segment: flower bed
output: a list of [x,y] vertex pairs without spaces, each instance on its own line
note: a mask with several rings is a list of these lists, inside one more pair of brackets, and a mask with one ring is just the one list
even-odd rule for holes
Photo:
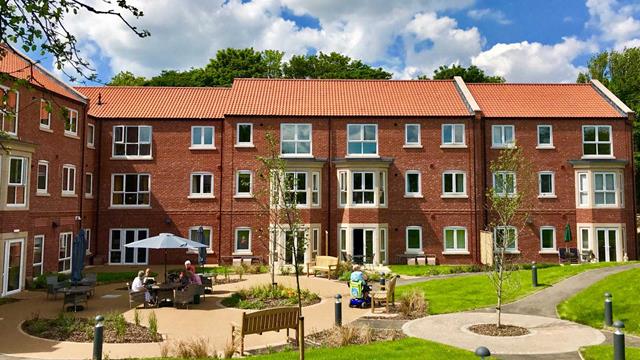
[[[295,289],[286,287],[279,285],[274,287],[270,284],[265,284],[252,287],[248,289],[244,289],[234,293],[230,297],[223,299],[222,304],[226,306],[244,309],[254,309],[258,310],[263,309],[281,306],[293,306],[297,304],[297,293]],[[312,305],[320,302],[320,297],[314,293],[302,288],[301,293],[302,306]]]

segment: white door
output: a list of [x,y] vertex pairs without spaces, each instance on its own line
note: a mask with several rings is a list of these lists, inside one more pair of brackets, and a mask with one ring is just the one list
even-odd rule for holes
[[9,295],[22,291],[24,275],[24,239],[13,239],[5,242],[5,246],[3,272],[3,289],[2,296]]
[[596,228],[597,251],[598,261],[601,262],[611,262],[620,261],[617,254],[618,252],[618,230],[614,228]]

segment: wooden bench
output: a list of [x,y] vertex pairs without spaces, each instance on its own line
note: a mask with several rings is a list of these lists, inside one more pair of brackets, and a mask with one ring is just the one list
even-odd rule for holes
[[296,338],[296,344],[298,341],[298,333],[299,311],[298,307],[278,307],[249,313],[243,312],[240,326],[236,323],[232,322],[232,344],[236,346],[236,337],[240,342],[240,355],[244,355],[244,336],[252,334],[261,334],[268,331],[278,331],[282,329],[287,329],[287,337],[289,337],[289,329],[294,329]]
[[312,271],[315,277],[318,272],[326,272],[329,279],[331,279],[331,271],[336,272],[338,266],[339,260],[337,257],[327,256],[317,256],[315,260],[307,264],[307,277]]

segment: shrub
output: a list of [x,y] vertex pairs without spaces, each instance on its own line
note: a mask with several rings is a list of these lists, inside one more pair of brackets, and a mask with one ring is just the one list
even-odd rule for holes
[[134,311],[134,322],[136,326],[140,326],[140,316],[137,308],[135,308]]
[[[298,300],[297,293],[295,289],[279,285],[275,287],[270,284],[263,284],[246,289],[242,289],[222,301],[225,306],[236,307],[246,309],[262,309],[266,307],[279,306],[291,306],[296,305]],[[316,302],[320,299],[318,295],[306,289],[301,289],[301,298],[304,305]]]
[[179,340],[175,343],[174,348],[174,355],[179,358],[188,359],[194,359],[209,358],[209,350],[207,341],[203,338],[199,337],[194,339],[184,340]]
[[240,280],[242,280],[242,277],[245,273],[245,266],[243,265],[239,265],[241,266],[236,266],[233,268],[235,272],[239,277]]
[[291,274],[292,272],[291,268],[287,266],[281,266],[279,272],[280,270],[280,275],[285,276],[287,276]]
[[152,311],[149,315],[148,317],[149,327],[148,327],[150,335],[155,338],[158,336],[158,325],[156,313]]
[[406,317],[411,318],[418,318],[426,315],[428,307],[427,302],[425,298],[423,293],[415,289],[410,292],[402,296],[400,300],[399,312]]

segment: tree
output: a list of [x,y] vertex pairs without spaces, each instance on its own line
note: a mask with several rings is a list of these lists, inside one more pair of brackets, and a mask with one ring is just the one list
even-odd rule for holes
[[[505,83],[505,78],[498,76],[489,76],[481,69],[474,65],[467,68],[463,67],[464,66],[454,64],[450,67],[444,64],[434,71],[433,79],[438,80],[453,79],[454,76],[460,76],[465,82],[474,83]],[[425,75],[419,77],[419,79],[426,80],[430,79]]]
[[287,62],[283,64],[283,74],[285,78],[291,78],[302,79],[306,78],[321,79],[390,79],[392,74],[380,68],[374,68],[366,64],[359,60],[355,60],[343,55],[333,52],[326,54],[321,52],[317,55],[295,55]]
[[141,76],[135,76],[132,72],[126,71],[122,71],[117,74],[113,76],[111,80],[107,85],[112,86],[140,86],[144,85],[147,80]]
[[510,248],[515,244],[518,233],[522,231],[527,223],[529,215],[524,206],[532,202],[530,198],[534,184],[531,176],[532,172],[531,165],[525,157],[522,149],[514,146],[501,150],[497,159],[491,161],[489,167],[490,172],[494,177],[494,186],[490,187],[486,193],[490,222],[489,226],[495,235],[494,244],[494,262],[492,270],[488,274],[495,291],[497,299],[496,309],[497,313],[496,327],[501,327],[502,304],[505,294],[510,288],[519,286],[516,280],[511,277],[515,261],[514,255],[509,254]]

